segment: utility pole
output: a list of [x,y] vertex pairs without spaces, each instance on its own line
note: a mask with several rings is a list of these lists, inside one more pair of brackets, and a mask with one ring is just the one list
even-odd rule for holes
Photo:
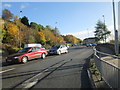
[[[19,46],[21,49],[21,26],[20,28],[19,35],[20,43],[19,41],[20,46]],[[22,18],[22,11],[20,11],[20,22]]]
[[55,22],[55,31],[57,28],[57,22]]
[[114,42],[115,50],[115,54],[118,55],[119,53],[119,49],[118,36],[118,30],[116,30],[116,22],[115,11],[115,7],[114,0],[113,1],[113,14],[114,26],[115,39],[115,44]]
[[57,22],[55,22],[55,34],[57,37]]
[[[104,27],[104,32],[105,30],[105,16],[103,15]],[[106,42],[106,34],[105,36],[105,44]]]

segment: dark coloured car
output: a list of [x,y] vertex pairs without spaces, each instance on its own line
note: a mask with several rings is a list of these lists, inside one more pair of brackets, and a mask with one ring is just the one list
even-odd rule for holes
[[39,47],[27,47],[23,49],[22,48],[19,52],[18,50],[18,53],[16,53],[7,57],[6,60],[6,62],[10,63],[11,62],[19,62],[26,63],[27,61],[32,59],[41,57],[43,60],[45,58],[47,54],[48,54],[46,49]]
[[95,43],[93,43],[92,46],[97,46],[97,44]]

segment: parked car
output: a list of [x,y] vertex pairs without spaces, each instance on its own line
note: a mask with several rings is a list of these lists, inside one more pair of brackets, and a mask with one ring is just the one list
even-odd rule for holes
[[17,52],[19,53],[16,53],[7,57],[6,60],[6,62],[10,63],[11,62],[19,62],[26,63],[27,61],[32,59],[41,57],[43,60],[45,58],[47,54],[48,54],[46,49],[39,47],[28,47],[24,48],[19,51]]
[[55,45],[47,52],[50,54],[58,54],[59,55],[63,53],[68,53],[68,47],[67,49],[66,45]]
[[88,47],[91,47],[93,45],[90,43],[85,45]]
[[65,46],[69,49],[71,47],[68,45]]
[[92,46],[97,46],[97,44],[95,43],[93,43]]
[[40,44],[25,44],[24,48],[29,47],[40,47],[46,49]]
[[77,46],[77,44],[72,44],[72,46]]
[[40,44],[25,44],[24,48],[29,47],[42,47],[42,45]]

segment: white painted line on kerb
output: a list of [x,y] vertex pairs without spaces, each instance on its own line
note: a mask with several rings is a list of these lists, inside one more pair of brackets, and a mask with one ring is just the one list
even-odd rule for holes
[[12,68],[7,70],[1,71],[0,70],[0,74],[6,72],[14,70],[16,68]]

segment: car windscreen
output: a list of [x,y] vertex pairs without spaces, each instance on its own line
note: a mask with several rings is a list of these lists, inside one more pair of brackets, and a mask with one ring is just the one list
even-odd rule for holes
[[19,50],[21,51],[17,51],[20,53],[24,53],[29,52],[27,51],[31,48],[29,47],[30,48],[26,48]]
[[56,45],[51,48],[53,49],[57,49],[61,46],[60,45]]

